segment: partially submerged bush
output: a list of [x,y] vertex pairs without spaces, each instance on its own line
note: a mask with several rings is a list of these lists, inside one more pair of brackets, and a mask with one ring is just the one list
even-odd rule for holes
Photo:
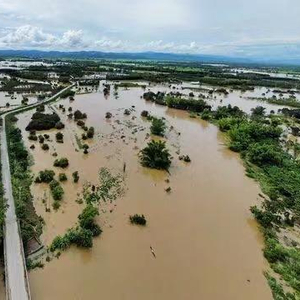
[[76,120],[85,119],[87,118],[87,115],[86,114],[81,112],[80,110],[76,110],[73,115],[74,115],[74,119]]
[[189,156],[187,155],[180,155],[179,158],[179,160],[183,160],[185,162],[191,162],[191,160]]
[[98,209],[91,204],[89,204],[83,209],[82,213],[78,217],[79,225],[75,228],[69,229],[64,236],[57,236],[53,241],[50,247],[50,251],[53,252],[57,250],[65,250],[73,244],[79,247],[87,248],[91,248],[93,244],[93,237],[100,235],[102,231],[99,225],[95,221],[95,217],[99,215]]
[[44,150],[46,151],[49,150],[49,145],[45,143],[41,145],[43,146],[41,147],[43,151]]
[[82,120],[78,120],[77,123],[77,125],[81,127],[85,126],[85,122]]
[[35,134],[30,133],[30,135],[28,137],[29,140],[36,141],[38,140],[38,136]]
[[99,215],[98,209],[91,204],[88,204],[83,210],[81,214],[78,217],[79,221],[79,225],[83,228],[91,231],[94,237],[100,235],[102,231],[100,227],[96,222],[95,224],[95,217]]
[[151,133],[155,135],[161,136],[165,136],[164,135],[166,128],[165,122],[164,120],[159,118],[154,118],[153,116],[152,120],[152,124],[150,128]]
[[94,133],[95,133],[94,127],[90,127],[87,132],[87,138],[93,138],[94,137]]
[[67,181],[67,177],[65,173],[60,173],[59,176],[59,180],[60,182]]
[[64,191],[60,184],[57,180],[53,179],[49,184],[52,196],[55,201],[59,201],[62,200],[64,193]]
[[59,143],[63,143],[63,139],[64,137],[63,133],[59,132],[57,132],[56,135],[56,141]]
[[56,159],[54,162],[54,166],[56,167],[65,168],[69,166],[69,162],[67,158],[62,158],[60,159]]
[[129,217],[131,223],[134,224],[141,225],[145,226],[147,221],[146,220],[145,216],[144,215],[140,215],[136,214],[134,215]]
[[38,137],[39,143],[43,144],[45,139],[44,136],[40,135]]
[[149,113],[148,111],[144,110],[141,112],[141,116],[144,117],[148,117]]
[[77,183],[79,180],[79,176],[78,171],[76,171],[72,173],[72,175],[74,183]]
[[38,177],[36,178],[36,182],[39,183],[43,182],[44,183],[50,183],[54,178],[55,174],[56,173],[52,170],[45,169],[44,171],[40,171]]

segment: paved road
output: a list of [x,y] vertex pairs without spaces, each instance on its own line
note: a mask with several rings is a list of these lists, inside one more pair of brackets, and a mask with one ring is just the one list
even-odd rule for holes
[[2,174],[3,186],[5,191],[4,196],[7,201],[8,207],[5,218],[4,237],[5,264],[6,280],[6,299],[13,300],[26,300],[31,299],[27,272],[25,262],[25,258],[23,246],[18,226],[18,222],[15,211],[15,205],[12,192],[11,178],[7,143],[5,130],[6,126],[5,121],[5,117],[13,112],[20,112],[27,109],[29,107],[33,108],[43,103],[49,102],[53,100],[62,93],[74,85],[71,85],[50,98],[25,107],[21,107],[5,113],[2,116],[3,120],[3,124],[0,135],[1,141],[1,152]]

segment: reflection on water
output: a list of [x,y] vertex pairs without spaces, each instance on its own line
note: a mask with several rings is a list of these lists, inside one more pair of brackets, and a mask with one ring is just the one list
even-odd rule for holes
[[[46,222],[42,239],[47,246],[57,234],[62,234],[74,224],[83,207],[75,201],[84,181],[97,182],[97,174],[100,167],[108,167],[115,171],[120,171],[126,161],[126,194],[115,203],[101,206],[99,220],[104,233],[94,240],[94,247],[90,250],[70,249],[62,254],[60,258],[45,264],[45,268],[30,272],[30,282],[33,299],[132,299],[249,299],[272,299],[271,294],[263,274],[266,267],[261,250],[262,246],[260,235],[249,211],[249,207],[258,201],[259,186],[244,175],[244,169],[237,155],[226,149],[223,137],[215,126],[199,119],[190,119],[188,113],[148,103],[141,99],[142,89],[119,90],[119,99],[110,96],[107,100],[100,92],[75,97],[75,101],[64,100],[60,102],[67,108],[71,106],[88,114],[86,125],[95,127],[95,139],[89,142],[90,152],[87,156],[80,152],[74,135],[81,136],[82,130],[60,113],[67,126],[63,131],[65,141],[62,145],[55,142],[55,131],[51,131],[50,152],[43,152],[38,144],[32,152],[35,162],[31,169],[35,173],[46,168],[53,168],[53,152],[69,157],[70,165],[66,171],[69,181],[63,184],[65,195],[62,206],[57,212],[46,213],[43,198],[50,204],[52,200],[46,187],[42,185],[32,185],[36,210]],[[140,117],[141,111],[147,109],[152,115],[165,117],[168,125],[166,142],[174,158],[170,173],[145,169],[138,163],[138,152],[148,141],[149,123]],[[128,216],[135,213],[144,214],[149,222],[145,229],[129,224]],[[19,126],[25,128],[33,112],[27,112],[19,116]],[[188,164],[178,160],[178,153],[190,155],[192,162]],[[79,170],[80,184],[72,184],[71,172]],[[133,110],[131,116],[124,116],[123,110],[131,106]],[[104,115],[108,110],[114,115],[108,122]],[[151,253],[150,246],[155,249],[156,259]],[[25,139],[27,148],[33,143]],[[171,193],[164,192],[167,187],[171,187]]]

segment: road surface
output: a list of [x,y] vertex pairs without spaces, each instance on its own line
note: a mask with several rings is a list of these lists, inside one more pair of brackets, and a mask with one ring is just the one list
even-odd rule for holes
[[30,291],[27,273],[25,261],[24,249],[18,226],[18,222],[15,211],[15,205],[12,191],[10,167],[9,162],[8,148],[7,146],[5,117],[11,113],[20,112],[23,110],[27,110],[29,107],[33,108],[43,103],[47,103],[53,100],[66,90],[74,86],[74,85],[69,86],[47,100],[40,101],[34,104],[19,108],[6,112],[2,115],[3,121],[3,125],[1,129],[0,140],[1,138],[1,152],[2,174],[2,178],[4,190],[4,198],[6,199],[8,206],[5,219],[4,234],[5,267],[6,285],[6,299],[13,300],[26,300],[31,299],[30,295]]

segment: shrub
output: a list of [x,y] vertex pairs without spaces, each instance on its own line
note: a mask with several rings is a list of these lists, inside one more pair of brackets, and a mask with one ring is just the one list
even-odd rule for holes
[[247,154],[248,159],[253,163],[259,166],[262,166],[267,164],[272,165],[280,165],[282,161],[283,156],[279,148],[277,147],[273,144],[269,144],[253,143],[249,148]]
[[278,262],[278,261],[282,262],[286,260],[287,258],[287,253],[283,246],[276,240],[271,238],[268,238],[265,244],[264,255],[269,262],[272,263]]
[[94,127],[90,127],[87,132],[87,138],[93,138],[94,134]]
[[141,112],[141,116],[144,117],[148,117],[149,113],[148,111],[144,110]]
[[54,179],[55,174],[56,173],[52,170],[45,169],[44,171],[40,171],[38,177],[40,181],[38,182],[49,183]]
[[223,118],[218,121],[219,129],[223,132],[225,132],[229,130],[241,122],[241,120],[240,118],[226,117],[227,118]]
[[58,181],[53,179],[49,184],[52,196],[55,201],[59,201],[62,200],[64,194],[64,190],[63,189]]
[[245,116],[245,114],[239,107],[235,106],[232,107],[230,104],[227,106],[219,106],[217,109],[213,114],[215,119],[219,120],[223,118],[235,117],[236,118],[241,118]]
[[87,117],[85,113],[83,113],[79,110],[76,110],[74,113],[74,119],[76,120],[85,119]]
[[79,176],[78,171],[76,171],[72,173],[72,175],[74,183],[77,183],[79,180]]
[[204,109],[201,115],[201,118],[204,120],[210,120],[212,115],[211,111],[208,109]]
[[43,137],[45,136],[39,135],[38,137],[39,143],[42,143],[40,144],[44,143],[45,138]]
[[58,210],[59,209],[61,205],[59,201],[55,200],[52,205],[52,206],[54,210]]
[[84,121],[80,120],[78,120],[77,123],[77,125],[81,127],[85,126],[85,125]]
[[155,135],[161,136],[165,136],[164,135],[166,129],[166,126],[164,120],[159,118],[154,118],[153,116],[152,120],[152,124],[150,128],[151,133]]
[[281,134],[282,130],[278,127],[276,127],[259,123],[260,122],[243,120],[238,124],[232,127],[228,132],[231,139],[230,145],[230,149],[239,152],[245,150],[247,150],[249,146],[253,143],[262,141],[267,142],[267,141],[276,142],[279,138]]
[[28,139],[33,141],[37,141],[38,139],[37,135],[35,134],[30,133],[30,136],[29,134]]
[[54,166],[56,167],[65,168],[69,166],[69,162],[67,158],[62,158],[60,159],[56,159],[54,162]]
[[71,243],[73,244],[73,243],[78,247],[87,248],[91,248],[93,245],[93,233],[89,230],[82,228],[78,228],[75,230],[71,230],[68,235],[68,239],[69,238]]
[[81,214],[78,217],[79,221],[79,225],[83,228],[91,231],[93,235],[93,236],[97,236],[101,234],[102,231],[98,224],[95,223],[95,217],[99,215],[98,209],[91,204],[88,204],[83,210]]
[[171,156],[169,152],[166,148],[165,146],[165,142],[159,141],[152,141],[148,143],[148,144],[141,152],[140,156],[141,164],[146,167],[158,169],[166,169],[166,170],[170,167],[171,163]]
[[144,215],[140,215],[136,214],[134,215],[129,217],[131,223],[134,224],[141,225],[145,226],[147,221],[146,220],[145,216]]
[[49,150],[49,145],[45,143],[44,143],[41,148],[43,148],[41,149],[46,151]]
[[56,141],[59,143],[63,143],[63,139],[64,137],[63,133],[59,132],[57,132],[56,135]]
[[65,173],[60,173],[59,176],[59,180],[60,182],[67,181],[67,177]]

